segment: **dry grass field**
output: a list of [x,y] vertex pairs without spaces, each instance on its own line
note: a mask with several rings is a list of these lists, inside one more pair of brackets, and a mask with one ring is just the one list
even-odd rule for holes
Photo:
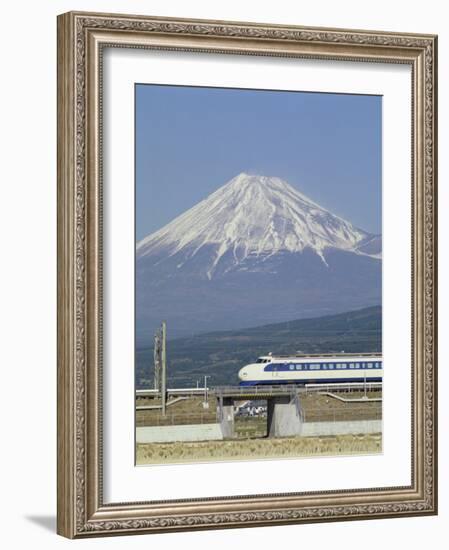
[[[305,421],[336,421],[381,419],[382,403],[378,401],[356,402],[344,402],[330,396],[316,393],[302,394],[300,399]],[[161,415],[160,410],[136,410],[136,426],[153,426],[212,423],[217,421],[216,408],[216,399],[210,398],[208,410],[203,408],[202,398],[196,397],[178,401],[167,407],[167,413],[165,417]],[[254,432],[263,435],[266,428],[266,419],[260,418],[249,419],[236,417],[236,432]],[[137,406],[157,405],[161,401],[150,398],[139,398],[136,402]],[[351,399],[358,399],[364,395],[360,392],[339,392],[340,397]],[[382,396],[381,392],[374,391],[368,393],[368,398],[377,398]]]
[[[174,425],[193,424],[212,423],[216,422],[216,400],[214,399],[209,401],[209,408],[205,409],[203,406],[203,400],[199,397],[176,401],[173,400],[173,404],[169,403],[166,410],[166,415],[164,418],[159,409],[141,410],[136,410],[136,426],[151,426]],[[160,399],[144,398],[139,398],[135,401],[137,406],[154,406],[160,404]]]
[[[233,440],[215,441],[158,443],[137,444],[137,465],[152,464],[239,460],[262,458],[291,458],[296,457],[374,454],[382,452],[382,434],[371,434],[283,438],[267,438],[267,417],[235,416],[235,435]],[[363,397],[363,393],[339,393],[340,398],[356,400],[349,402],[342,401],[330,395],[312,393],[300,395],[301,405],[306,422],[323,422],[382,419],[382,402],[373,400],[381,397],[383,393],[374,391],[367,395],[372,401],[361,402],[357,400]],[[210,398],[209,408],[204,408],[202,398],[195,397],[174,402],[167,407],[167,413],[165,418],[158,409],[136,410],[136,426],[152,426],[217,423],[216,399]],[[152,398],[139,398],[136,402],[137,406],[156,406],[159,402]]]
[[221,441],[145,444],[137,444],[137,465],[219,461],[254,459],[258,457],[269,458],[287,458],[317,456],[321,456],[377,454],[382,452],[382,434],[371,434],[369,435],[351,435],[316,437],[281,438],[273,439],[246,439]]
[[[363,420],[380,419],[382,411],[382,401],[369,401],[363,402],[357,401],[347,402],[341,401],[329,395],[314,393],[310,393],[305,395],[301,396],[301,404],[304,414],[304,419],[306,422],[319,421],[332,421]],[[342,398],[355,400],[363,397],[363,393],[359,392],[341,392],[337,394]],[[368,392],[368,398],[378,398],[382,396],[380,391]]]

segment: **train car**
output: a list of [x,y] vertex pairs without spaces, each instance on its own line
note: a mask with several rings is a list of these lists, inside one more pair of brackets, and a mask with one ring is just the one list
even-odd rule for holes
[[238,374],[241,386],[292,384],[299,385],[316,384],[382,382],[383,373],[382,354],[325,354],[323,355],[310,355],[276,356],[268,355],[259,357],[255,363],[248,364],[241,369]]

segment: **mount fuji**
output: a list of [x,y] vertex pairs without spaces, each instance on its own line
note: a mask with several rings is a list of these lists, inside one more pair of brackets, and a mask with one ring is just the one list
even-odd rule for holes
[[381,304],[381,236],[368,233],[320,206],[280,178],[241,173],[203,200],[160,229],[138,242],[136,250],[136,305],[137,343],[149,342],[155,329],[162,319],[166,319],[172,337],[213,330],[229,330],[301,318],[318,316]]

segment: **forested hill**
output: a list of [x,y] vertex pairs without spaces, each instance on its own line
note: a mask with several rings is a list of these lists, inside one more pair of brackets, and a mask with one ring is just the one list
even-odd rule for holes
[[[186,338],[168,340],[168,365],[169,383],[170,387],[196,385],[197,380],[203,383],[204,374],[210,375],[209,385],[238,384],[237,372],[241,367],[270,352],[275,354],[354,352],[381,352],[382,309],[380,305],[340,314],[273,324],[239,330],[210,332]],[[138,387],[147,387],[152,385],[153,348],[136,349],[136,382]]]

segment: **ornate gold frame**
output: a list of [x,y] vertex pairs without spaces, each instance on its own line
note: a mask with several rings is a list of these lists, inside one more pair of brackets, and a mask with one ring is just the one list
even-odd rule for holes
[[[252,526],[434,514],[437,510],[436,365],[437,336],[436,241],[436,64],[437,36],[227,22],[71,12],[58,17],[58,522],[58,534],[73,538],[90,536]],[[412,446],[412,485],[404,487],[238,497],[220,497],[202,500],[104,504],[102,496],[102,436],[101,257],[101,49],[106,46],[148,48],[257,55],[321,58],[333,60],[370,61],[408,64],[412,67],[413,239],[412,267],[413,289],[412,319],[413,323]]]

